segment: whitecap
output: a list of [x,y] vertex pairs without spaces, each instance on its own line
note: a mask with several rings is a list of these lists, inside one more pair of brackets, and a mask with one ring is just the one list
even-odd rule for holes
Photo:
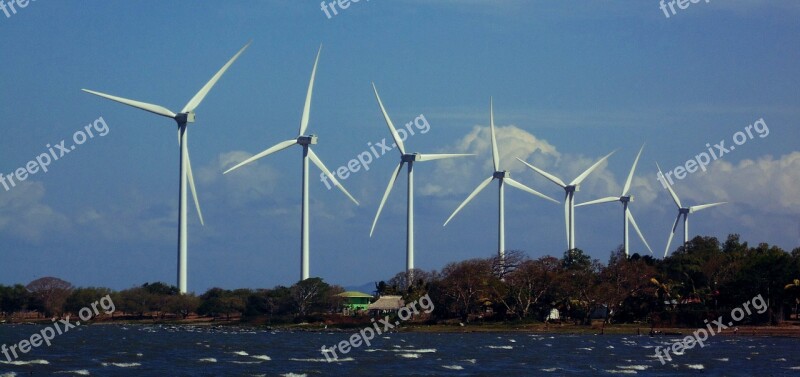
[[513,349],[513,346],[507,345],[495,346],[491,345],[489,346],[485,346],[486,348],[495,349]]
[[106,367],[110,365],[113,366],[121,368],[137,367],[142,365],[139,363],[108,363],[104,362],[103,361],[102,366]]
[[405,358],[419,358],[421,354],[417,353],[400,353],[402,354],[398,354],[397,356]]
[[61,374],[72,374],[85,376],[89,376],[90,374],[91,373],[87,370],[76,370],[72,371],[58,371],[54,373]]
[[635,370],[631,370],[628,369],[624,370],[604,370],[608,373],[617,374],[637,374],[639,373]]
[[248,355],[250,354],[245,351],[238,351],[234,352],[231,353],[241,356],[250,356]]
[[544,369],[540,369],[540,371],[547,372],[554,372],[560,369],[561,368],[542,368]]
[[728,362],[729,360],[729,358],[718,358],[713,360],[724,362]]
[[303,374],[288,373],[280,375],[283,377],[308,377],[306,376],[308,375],[304,374]]
[[442,365],[443,368],[453,370],[463,370],[464,368],[462,366],[458,365]]
[[272,360],[269,356],[265,355],[253,355],[255,356],[251,356],[251,357],[259,360],[268,361]]
[[650,367],[649,365],[628,365],[624,366],[618,366],[616,367],[620,369],[631,370],[644,371]]
[[291,361],[304,362],[343,362],[354,361],[356,360],[350,357],[346,357],[348,358],[331,359],[331,361],[329,361],[325,358],[317,358],[319,359],[311,358],[292,358],[288,359]]
[[461,361],[467,362],[472,364],[476,364],[476,359],[466,359]]
[[701,364],[687,364],[686,366],[691,369],[702,370],[706,368]]
[[37,360],[23,361],[19,360],[11,361],[0,361],[0,363],[5,364],[18,366],[25,365],[47,365],[50,363],[46,360],[40,359],[35,359]]
[[215,358],[202,358],[197,361],[201,362],[216,363],[217,361],[217,359]]

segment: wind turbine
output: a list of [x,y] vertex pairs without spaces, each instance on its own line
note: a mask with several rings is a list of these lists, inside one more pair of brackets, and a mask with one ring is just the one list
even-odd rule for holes
[[317,135],[305,135],[310,116],[310,108],[316,71],[322,47],[320,45],[312,71],[302,115],[298,136],[294,139],[281,142],[245,160],[224,172],[225,174],[264,157],[295,145],[302,146],[301,228],[301,280],[309,279],[309,255],[310,251],[309,238],[309,196],[308,189],[309,159],[351,200],[357,205],[360,205],[336,179],[310,147],[310,145],[317,144]]
[[493,102],[490,98],[490,128],[493,165],[494,169],[493,174],[478,185],[475,189],[460,205],[450,216],[443,225],[446,226],[454,216],[495,179],[498,181],[498,191],[499,199],[498,206],[499,210],[498,215],[498,254],[501,265],[504,265],[505,238],[504,193],[505,183],[518,189],[551,201],[555,203],[559,202],[526,186],[511,178],[511,173],[505,170],[501,170],[494,123],[493,106]]
[[408,280],[411,281],[411,276],[414,265],[414,181],[413,169],[414,162],[419,162],[458,157],[470,156],[472,154],[433,154],[407,153],[403,141],[400,137],[384,107],[374,83],[372,85],[378,103],[391,134],[400,153],[400,163],[393,172],[374,219],[370,233],[371,238],[379,217],[396,179],[399,175],[404,165],[408,163],[407,174],[408,179],[407,186],[407,268]]
[[623,224],[624,222],[623,232],[624,248],[626,256],[629,256],[629,223],[633,226],[640,238],[652,255],[653,252],[636,223],[634,218],[628,207],[629,203],[634,199],[633,195],[629,195],[630,188],[635,169],[644,147],[644,144],[640,149],[633,164],[624,186],[621,195],[617,197],[613,196],[599,199],[575,205],[576,207],[595,204],[619,201],[623,204]]
[[586,177],[600,165],[610,157],[615,151],[614,151],[603,157],[567,185],[561,179],[534,166],[517,157],[517,159],[533,170],[546,178],[565,190],[565,225],[567,236],[568,250],[575,249],[574,202],[574,193],[579,191],[579,186]]
[[[665,185],[678,209],[678,214],[669,236],[664,256],[666,258],[667,254],[681,217],[683,217],[684,233],[684,248],[688,241],[688,215],[695,212],[712,207],[727,203],[728,202],[718,202],[709,204],[699,205],[687,207],[683,207],[676,193],[671,187],[669,183]],[[661,171],[660,166],[656,163],[660,176],[663,177],[663,173]]]
[[180,293],[185,294],[187,290],[187,192],[186,188],[187,180],[193,196],[195,205],[200,221],[204,225],[203,219],[199,204],[189,158],[188,145],[188,124],[195,122],[195,110],[218,80],[251,43],[250,41],[240,49],[191,99],[178,114],[166,108],[161,106],[124,98],[86,89],[81,89],[85,92],[169,118],[173,119],[177,122],[180,152],[179,185],[179,210],[178,221],[179,225],[178,238],[178,274],[177,281]]

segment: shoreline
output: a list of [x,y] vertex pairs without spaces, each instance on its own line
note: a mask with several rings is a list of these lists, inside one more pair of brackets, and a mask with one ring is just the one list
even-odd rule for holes
[[[531,323],[520,324],[512,323],[486,323],[465,325],[439,324],[432,325],[410,322],[395,328],[392,332],[429,333],[511,333],[581,335],[619,335],[650,336],[650,325],[620,324],[602,326],[597,324],[589,325]],[[102,319],[93,321],[88,325],[144,326],[142,325],[216,327],[233,327],[290,331],[317,332],[353,332],[369,326],[368,322],[361,324],[355,323],[342,326],[335,324],[287,324],[269,325],[261,323],[233,320],[195,319],[180,320],[156,320],[148,319],[138,320],[122,319],[118,320]],[[736,326],[719,331],[716,335],[727,336],[766,337],[785,337],[800,338],[800,323],[786,323],[782,325]],[[687,336],[701,328],[683,327],[663,327],[652,329],[662,333],[651,335],[655,337],[662,336]],[[0,322],[0,326],[5,325],[49,325],[52,321],[43,319],[14,322]]]

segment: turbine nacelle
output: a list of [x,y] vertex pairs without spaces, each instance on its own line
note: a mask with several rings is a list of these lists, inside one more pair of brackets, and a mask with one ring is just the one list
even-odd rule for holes
[[312,134],[313,135],[305,136],[299,136],[297,139],[297,144],[302,145],[316,145],[318,141],[318,137],[317,136]]
[[579,190],[579,185],[568,185],[564,187],[564,188],[567,193],[574,192],[578,192]]
[[495,171],[493,174],[493,178],[496,179],[500,179],[509,178],[511,177],[511,173],[507,171]]
[[624,203],[628,203],[634,201],[634,196],[632,195],[628,195],[630,196],[622,196],[619,198],[620,202]]
[[679,208],[679,214],[686,215],[684,214],[689,214],[695,212],[691,209],[693,208]]
[[195,113],[193,112],[186,112],[184,113],[180,113],[176,114],[174,118],[178,124],[182,124],[193,123],[195,122]]
[[420,161],[421,154],[417,153],[412,153],[408,154],[403,154],[401,157],[401,161],[405,163],[413,162],[416,161]]

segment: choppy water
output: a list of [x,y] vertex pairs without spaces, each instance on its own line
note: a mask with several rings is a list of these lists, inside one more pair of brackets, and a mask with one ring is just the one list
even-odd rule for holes
[[[800,376],[800,356],[797,351],[800,340],[787,338],[717,337],[709,340],[704,348],[695,347],[663,366],[654,355],[654,346],[668,346],[679,337],[560,335],[546,335],[523,333],[471,333],[467,334],[397,333],[376,337],[369,348],[364,345],[341,356],[338,362],[328,363],[320,352],[321,345],[330,346],[348,338],[350,333],[323,333],[271,331],[234,328],[101,325],[77,328],[55,338],[52,345],[37,348],[15,361],[9,362],[0,353],[0,377],[56,375],[127,376],[193,376],[232,375],[255,376],[293,376],[346,375],[351,376],[400,375],[437,375],[456,376],[479,375],[510,376],[615,375],[666,376],[702,375],[725,376]],[[0,329],[0,344],[11,345],[39,331],[42,327],[26,325],[2,325]]]

